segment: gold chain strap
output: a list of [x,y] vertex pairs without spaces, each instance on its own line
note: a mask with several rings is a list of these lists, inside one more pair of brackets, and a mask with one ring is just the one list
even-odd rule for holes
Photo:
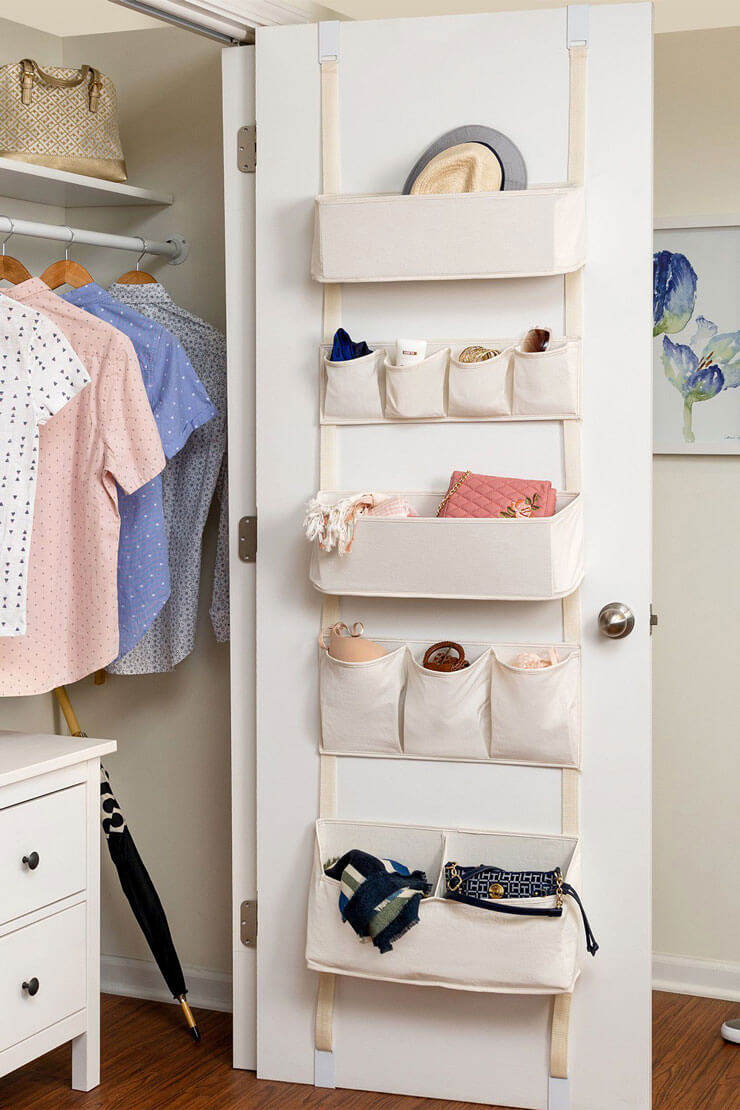
[[447,493],[441,502],[436,512],[436,516],[439,517],[449,500],[458,490],[462,485],[471,475],[472,471],[466,470],[451,489]]
[[556,882],[557,886],[556,891],[556,906],[558,909],[562,908],[564,899],[563,888],[563,877],[559,867],[556,871]]

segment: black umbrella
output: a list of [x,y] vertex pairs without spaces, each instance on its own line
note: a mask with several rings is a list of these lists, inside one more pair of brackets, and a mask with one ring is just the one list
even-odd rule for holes
[[[101,795],[102,825],[111,858],[116,868],[122,888],[171,993],[180,1003],[192,1035],[196,1041],[200,1040],[200,1033],[186,999],[187,990],[181,965],[176,952],[163,906],[148,872],[139,854],[112,789],[107,771],[101,766]],[[54,691],[73,737],[85,737],[86,733],[81,729],[65,687],[56,687]]]

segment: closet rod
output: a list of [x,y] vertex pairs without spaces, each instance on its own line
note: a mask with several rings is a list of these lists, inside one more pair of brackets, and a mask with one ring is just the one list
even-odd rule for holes
[[65,225],[55,225],[0,216],[0,234],[11,233],[15,235],[59,241],[68,244],[95,246],[129,251],[162,257],[171,264],[178,265],[187,259],[189,252],[189,245],[182,235],[175,234],[165,241],[150,240],[139,236],[126,236],[75,228]]

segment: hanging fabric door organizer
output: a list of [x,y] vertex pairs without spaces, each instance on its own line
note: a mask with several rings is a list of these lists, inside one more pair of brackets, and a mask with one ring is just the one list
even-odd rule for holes
[[[315,1035],[315,1084],[334,1087],[334,975],[488,992],[553,995],[548,1105],[568,1110],[568,1032],[571,995],[584,961],[586,946],[581,910],[570,896],[545,916],[491,911],[445,898],[444,863],[539,871],[558,869],[567,883],[580,889],[579,790],[580,741],[580,586],[585,566],[580,471],[581,353],[585,243],[585,42],[568,40],[570,96],[568,184],[507,193],[405,196],[341,196],[339,166],[339,24],[319,25],[323,192],[316,202],[312,276],[324,286],[320,400],[322,505],[353,494],[339,490],[335,424],[496,419],[549,419],[563,422],[564,486],[552,517],[532,519],[435,518],[444,491],[399,493],[418,515],[404,518],[358,516],[351,550],[342,556],[313,544],[308,577],[323,595],[321,629],[338,621],[340,596],[506,600],[562,600],[563,640],[546,674],[517,673],[512,655],[515,645],[481,645],[466,672],[434,674],[423,669],[410,642],[386,642],[390,654],[370,662],[341,665],[322,650],[319,661],[322,726],[320,802],[308,911],[306,965],[319,973]],[[372,344],[353,394],[351,369],[327,362],[328,346],[341,323],[341,283],[488,278],[564,274],[565,338],[555,341],[546,358],[528,356],[514,339],[497,348],[504,356],[470,370],[459,359],[460,343],[430,342],[425,378],[392,365],[390,343]],[[562,768],[561,834],[551,836],[337,820],[337,761],[339,755],[541,763]],[[434,889],[419,904],[419,922],[384,954],[358,938],[339,913],[340,882],[325,870],[353,849],[424,871]],[[456,749],[455,720],[466,738]]]

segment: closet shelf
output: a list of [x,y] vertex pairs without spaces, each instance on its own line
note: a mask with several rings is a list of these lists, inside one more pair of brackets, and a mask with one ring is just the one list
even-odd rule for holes
[[30,202],[68,208],[81,207],[126,206],[170,206],[174,199],[172,194],[104,180],[0,157],[0,197],[22,200]]
[[533,187],[526,190],[489,193],[402,195],[320,195],[316,201],[314,241],[311,274],[316,281],[328,283],[507,278],[558,275],[579,269],[585,263],[585,195],[583,186],[562,185]]
[[[445,861],[454,861],[463,866],[490,863],[509,870],[548,870],[560,867],[567,882],[580,889],[580,848],[576,837],[484,832],[405,825],[377,824],[326,819],[317,821],[313,873],[309,898],[306,961],[311,970],[376,980],[492,993],[553,994],[572,991],[585,958],[582,923],[576,906],[567,898],[561,918],[539,918],[498,914],[443,898]],[[370,943],[361,943],[350,925],[341,921],[338,905],[340,883],[324,874],[324,865],[352,849],[360,849],[378,857],[394,859],[413,869],[423,869],[435,889],[419,906],[419,923],[395,943],[391,951],[381,955]]]
[[[326,553],[314,542],[309,573],[312,584],[322,592],[335,595],[500,600],[550,600],[566,596],[579,587],[584,571],[584,538],[581,494],[558,491],[555,515],[547,518],[517,519],[485,518],[436,518],[436,512],[444,492],[388,492],[406,499],[419,515],[408,518],[359,516],[351,551],[340,557],[336,549]],[[317,499],[328,506],[352,495],[352,491],[320,491]]]

